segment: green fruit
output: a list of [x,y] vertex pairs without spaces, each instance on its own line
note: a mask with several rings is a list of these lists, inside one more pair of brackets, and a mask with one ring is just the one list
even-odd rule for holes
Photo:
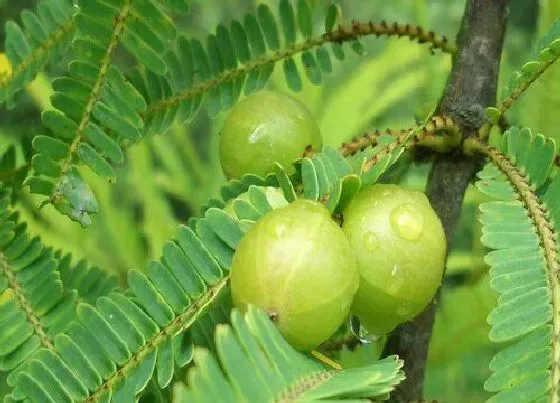
[[360,274],[360,285],[354,301],[352,311],[369,332],[375,335],[385,334],[398,325],[413,318],[423,310],[432,299],[441,281],[446,255],[446,239],[441,223],[424,194],[403,189],[395,185],[373,185],[363,190],[352,200],[343,213],[344,222],[342,227],[354,250]]
[[[264,193],[269,205],[274,209],[285,206],[288,204],[281,189],[271,186],[258,186]],[[242,193],[233,199],[229,200],[223,210],[235,218],[238,218],[235,210],[234,203],[238,199],[246,201],[251,203],[249,193],[248,191]]]
[[235,306],[243,310],[250,304],[258,307],[268,313],[286,339],[298,350],[307,351],[327,340],[339,327],[349,314],[353,298],[358,286],[359,277],[354,255],[343,232],[330,217],[325,207],[319,203],[306,200],[297,200],[288,206],[277,209],[265,215],[245,234],[234,255],[230,276],[232,296]]
[[317,122],[303,103],[289,96],[281,93],[269,91],[260,91],[248,97],[234,105],[224,123],[219,146],[222,169],[227,178],[238,178],[250,173],[263,176],[274,171],[274,163],[278,162],[287,169],[305,152],[307,146],[311,146],[313,150],[318,151],[322,148],[322,140]]

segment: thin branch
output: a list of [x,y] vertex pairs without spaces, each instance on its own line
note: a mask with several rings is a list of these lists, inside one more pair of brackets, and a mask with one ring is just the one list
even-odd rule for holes
[[[352,142],[344,143],[336,150],[345,157],[354,155],[358,152],[377,146],[379,138],[383,135],[396,137],[397,141],[400,137],[406,138],[415,132],[414,137],[409,140],[409,145],[413,145],[422,146],[439,149],[444,148],[449,145],[458,146],[457,139],[459,135],[459,128],[454,122],[452,118],[439,116],[434,116],[425,124],[405,129],[397,130],[388,128],[384,131],[376,130],[366,133],[359,137],[355,137]],[[304,154],[304,157],[309,157],[313,155],[312,149],[307,149]],[[450,136],[435,136],[441,132],[447,132]]]
[[276,63],[313,48],[322,46],[327,43],[341,43],[355,40],[365,36],[390,36],[407,37],[420,43],[430,43],[433,49],[439,49],[446,53],[455,53],[455,45],[449,42],[445,36],[440,36],[431,31],[426,31],[418,26],[411,26],[407,24],[381,22],[379,23],[364,23],[354,22],[350,25],[339,25],[337,29],[326,33],[317,38],[307,40],[240,66],[236,69],[224,71],[211,80],[201,82],[194,86],[185,90],[178,94],[166,99],[161,100],[153,104],[140,115],[145,119],[157,112],[175,107],[182,101],[189,100],[207,92],[211,89],[215,88],[224,83],[232,81],[245,76],[251,72],[261,69],[265,66]]
[[535,81],[539,79],[546,70],[553,64],[557,61],[560,56],[560,52],[554,59],[548,61],[541,64],[537,70],[533,72],[529,80],[526,80],[521,83],[512,90],[510,92],[507,98],[503,100],[498,108],[502,114],[506,112],[519,98]]
[[[460,141],[460,137],[459,128],[452,119],[447,117],[435,116],[430,121],[415,128],[406,130],[402,130],[400,134],[396,137],[396,141],[387,145],[379,152],[374,155],[363,167],[363,172],[367,172],[379,162],[380,158],[392,152],[399,146],[403,144],[406,146],[416,145],[430,147],[444,151],[452,147],[456,147]],[[434,136],[438,133],[443,131],[449,133],[449,136]]]

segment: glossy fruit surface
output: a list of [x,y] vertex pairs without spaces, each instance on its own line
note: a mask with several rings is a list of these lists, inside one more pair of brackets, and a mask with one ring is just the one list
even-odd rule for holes
[[330,217],[325,207],[319,203],[306,200],[297,200],[289,205],[275,210],[265,215],[245,234],[234,255],[230,276],[233,303],[242,310],[251,304],[267,312],[284,336],[296,349],[304,351],[312,349],[329,338],[338,328],[349,314],[353,298],[358,286],[359,277],[354,255],[343,232]]
[[342,227],[354,250],[360,274],[360,284],[352,309],[369,332],[375,335],[381,335],[390,331],[397,325],[413,318],[425,308],[434,295],[441,281],[446,253],[446,241],[442,225],[424,193],[407,190],[395,185],[378,184],[365,188],[351,202],[343,213],[344,221]]
[[228,179],[237,178],[250,173],[263,176],[274,171],[274,163],[277,162],[289,170],[294,162],[303,155],[307,146],[311,145],[313,150],[318,151],[322,148],[322,140],[317,122],[306,106],[299,101],[283,93],[268,91],[260,91],[246,98],[234,105],[226,119],[221,133],[219,150],[222,169]]

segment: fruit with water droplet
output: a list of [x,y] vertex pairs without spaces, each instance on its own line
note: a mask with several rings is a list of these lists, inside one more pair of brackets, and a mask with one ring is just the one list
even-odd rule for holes
[[424,193],[407,190],[396,185],[384,184],[376,184],[364,189],[352,200],[343,213],[344,220],[342,227],[354,250],[360,274],[360,284],[352,309],[369,332],[378,335],[387,333],[399,324],[411,319],[421,312],[433,297],[441,281],[446,253],[446,241],[442,225]]
[[270,91],[260,91],[235,104],[226,119],[221,133],[219,149],[222,168],[224,173],[228,179],[237,178],[250,173],[263,176],[274,171],[274,163],[277,162],[290,171],[294,162],[305,153],[306,147],[310,146],[315,151],[320,151],[322,144],[322,140],[318,124],[313,116],[306,106],[298,100],[283,93]]
[[320,203],[301,199],[266,214],[246,233],[235,252],[231,268],[230,277],[233,303],[243,310],[250,304],[260,307],[273,319],[281,333],[298,350],[307,351],[325,341],[335,332],[348,316],[354,295],[358,287],[359,277],[354,254],[342,230],[330,217],[328,210]]

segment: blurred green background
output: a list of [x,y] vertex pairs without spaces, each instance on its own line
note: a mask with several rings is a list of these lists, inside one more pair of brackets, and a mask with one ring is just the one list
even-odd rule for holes
[[[127,269],[145,267],[147,261],[160,255],[163,242],[172,237],[176,225],[199,213],[201,205],[209,198],[218,196],[219,188],[225,181],[219,166],[217,142],[225,113],[212,121],[204,111],[191,123],[177,125],[165,135],[148,139],[128,150],[125,164],[119,167],[117,184],[109,184],[84,169],[83,174],[99,199],[101,213],[87,231],[49,207],[39,210],[40,201],[24,191],[18,202],[22,217],[27,221],[31,232],[41,236],[45,244],[71,252],[78,259],[85,258],[91,263],[118,273],[123,280]],[[407,40],[367,38],[364,42],[367,52],[362,57],[349,53],[345,62],[336,64],[333,72],[319,88],[305,82],[303,92],[294,95],[307,104],[320,123],[325,143],[337,145],[371,128],[402,128],[414,125],[417,119],[425,116],[436,103],[444,87],[451,63],[450,57],[437,52],[432,55],[427,45],[420,46]],[[443,402],[478,402],[486,399],[482,384],[489,374],[488,363],[496,349],[488,340],[486,317],[497,297],[488,287],[476,207],[484,198],[472,187],[468,192],[450,258],[429,358],[426,397]],[[458,30],[465,0],[365,1],[340,1],[346,22],[384,19],[417,24],[453,38]],[[32,137],[41,133],[40,112],[49,107],[50,79],[64,72],[64,63],[39,76],[22,95],[16,109],[9,111],[0,108],[0,154],[11,145],[17,146],[19,166],[25,165]],[[508,79],[512,69],[518,68],[529,55],[536,40],[560,14],[560,0],[512,0],[510,17],[502,66],[501,83]],[[510,122],[527,126],[550,137],[558,137],[560,98],[560,65],[555,65],[522,98],[509,115]],[[176,18],[184,35],[204,39],[220,22],[227,22],[254,10],[257,2],[246,0],[208,0],[194,2],[191,14]],[[19,14],[23,8],[34,8],[36,0],[0,0],[0,22],[13,19],[19,22]],[[412,165],[404,176],[399,176],[402,185],[423,190],[429,166],[424,163]],[[343,362],[350,366],[372,358],[378,349],[373,344],[351,354],[343,353]],[[271,87],[288,92],[281,69],[276,69]],[[315,0],[317,7],[327,6],[327,1]],[[277,0],[264,1],[276,10]],[[0,31],[0,43],[5,39]]]

